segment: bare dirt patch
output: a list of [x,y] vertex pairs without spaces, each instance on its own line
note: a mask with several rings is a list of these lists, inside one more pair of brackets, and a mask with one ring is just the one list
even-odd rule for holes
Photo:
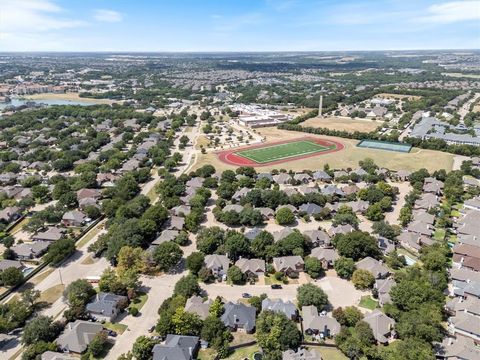
[[302,126],[308,127],[321,128],[325,128],[335,130],[341,130],[351,132],[359,131],[362,132],[370,132],[375,130],[384,123],[381,121],[376,121],[367,119],[363,120],[351,119],[335,117],[319,118],[318,117],[309,119],[302,123]]
[[25,99],[34,100],[60,100],[75,101],[88,103],[105,104],[111,104],[117,102],[109,99],[98,99],[92,98],[80,97],[78,93],[45,93],[43,94],[37,94],[24,96]]

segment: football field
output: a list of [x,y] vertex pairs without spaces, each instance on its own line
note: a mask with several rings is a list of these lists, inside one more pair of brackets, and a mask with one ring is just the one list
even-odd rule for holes
[[305,140],[298,141],[295,141],[256,148],[242,150],[234,153],[242,157],[260,164],[286,159],[294,157],[317,153],[335,148],[335,145],[329,146],[324,146],[313,141]]

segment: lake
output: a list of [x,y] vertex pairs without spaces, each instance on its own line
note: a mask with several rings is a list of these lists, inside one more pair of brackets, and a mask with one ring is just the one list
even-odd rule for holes
[[9,106],[19,106],[24,105],[28,102],[33,102],[39,104],[45,104],[49,106],[54,105],[78,105],[83,106],[98,105],[94,102],[90,101],[66,100],[67,99],[48,99],[34,100],[28,99],[12,98],[9,103],[0,103],[0,111]]

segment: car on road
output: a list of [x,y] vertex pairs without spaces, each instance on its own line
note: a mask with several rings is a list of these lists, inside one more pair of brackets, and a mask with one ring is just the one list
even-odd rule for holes
[[148,329],[148,332],[151,333],[155,330],[155,325],[154,325],[152,326]]
[[278,284],[272,284],[271,287],[271,289],[282,289],[282,285]]
[[251,298],[252,297],[251,294],[247,293],[243,293],[242,296],[242,298]]

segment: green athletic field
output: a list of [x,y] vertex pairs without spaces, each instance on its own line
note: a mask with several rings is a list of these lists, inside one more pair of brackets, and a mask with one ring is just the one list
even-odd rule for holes
[[333,148],[335,146],[329,147],[323,146],[312,141],[304,140],[296,141],[268,146],[240,151],[236,152],[235,154],[258,163],[266,163],[298,156],[310,154],[318,152],[322,152]]

